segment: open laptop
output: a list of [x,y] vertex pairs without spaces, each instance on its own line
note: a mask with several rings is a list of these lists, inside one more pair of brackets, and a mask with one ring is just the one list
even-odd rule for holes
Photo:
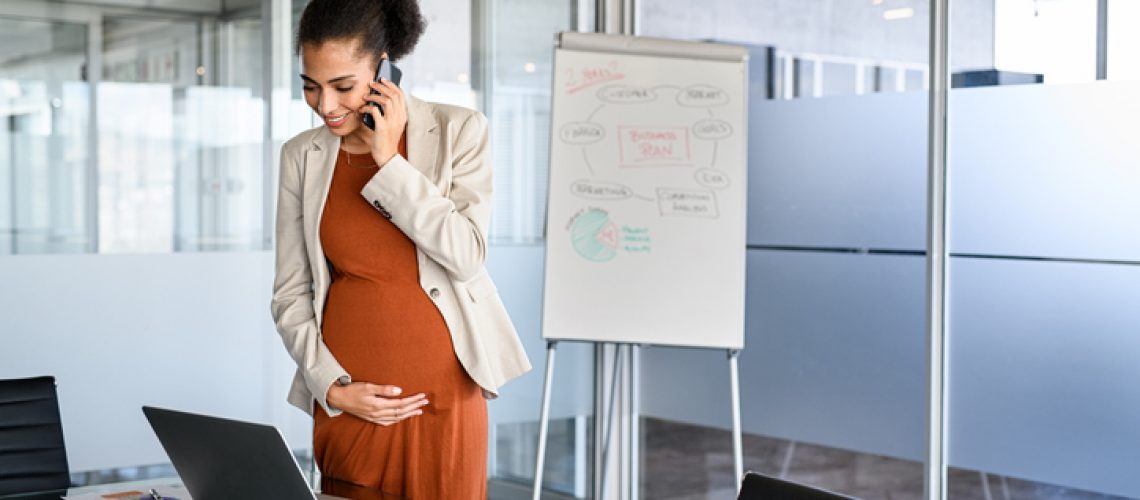
[[272,426],[239,421],[152,407],[144,406],[143,411],[185,486],[194,500],[245,499],[307,500],[342,499],[331,495],[316,494],[310,489],[299,466],[278,429]]
[[742,482],[742,487],[737,500],[859,500],[854,497],[844,495],[778,478],[752,472],[747,472]]

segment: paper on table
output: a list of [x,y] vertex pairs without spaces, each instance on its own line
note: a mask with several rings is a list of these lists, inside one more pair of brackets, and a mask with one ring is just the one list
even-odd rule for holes
[[[145,500],[149,500],[149,494],[150,488],[135,488],[127,490],[98,492],[62,497],[66,500],[138,500],[140,497]],[[169,485],[167,486],[158,486],[154,488],[158,494],[167,500],[193,500],[184,486],[176,485]]]

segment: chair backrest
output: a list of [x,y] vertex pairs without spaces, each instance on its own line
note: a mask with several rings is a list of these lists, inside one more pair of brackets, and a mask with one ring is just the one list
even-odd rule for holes
[[846,496],[809,486],[752,472],[747,472],[743,481],[738,500],[854,500],[855,497]]
[[54,377],[39,377],[26,379],[0,380],[0,494],[21,493],[63,489],[69,486],[70,480]]

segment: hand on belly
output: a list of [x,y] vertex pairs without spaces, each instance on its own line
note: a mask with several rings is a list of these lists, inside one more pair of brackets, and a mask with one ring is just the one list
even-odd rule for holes
[[363,420],[384,426],[388,426],[423,414],[423,409],[429,402],[423,393],[401,398],[401,388],[390,385],[381,385],[364,382],[354,382],[346,386],[334,385],[329,389],[327,397],[330,405]]

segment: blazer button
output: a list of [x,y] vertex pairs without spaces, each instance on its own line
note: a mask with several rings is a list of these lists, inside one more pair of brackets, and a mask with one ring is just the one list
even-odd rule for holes
[[440,290],[437,288],[432,288],[429,292],[429,296],[434,300],[438,299],[440,295]]

